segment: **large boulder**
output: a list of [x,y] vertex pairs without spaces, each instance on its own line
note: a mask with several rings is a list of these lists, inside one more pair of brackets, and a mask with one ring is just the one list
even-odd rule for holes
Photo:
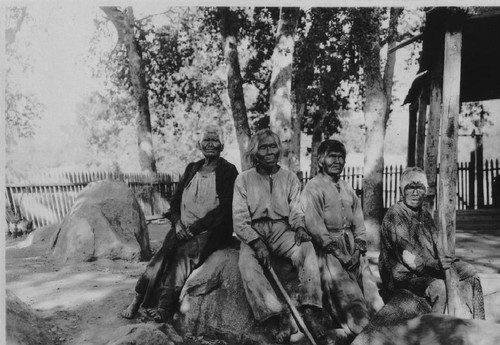
[[463,319],[439,314],[430,314],[431,308],[425,298],[419,297],[407,290],[402,289],[397,291],[389,301],[372,319],[367,327],[356,338],[351,345],[422,345],[426,344],[437,345],[455,344],[468,345],[489,345],[500,344],[500,327],[496,324],[480,320]]
[[369,338],[365,337],[363,333],[358,336],[351,345],[362,345],[366,344],[373,345],[446,345],[450,344],[471,345],[495,345],[500,344],[500,327],[494,323],[481,320],[465,319],[439,314],[427,314],[388,326],[381,332],[372,333]]
[[36,231],[32,232],[22,241],[17,244],[13,247],[19,249],[29,247],[35,247],[42,248],[45,250],[51,250],[51,239],[54,235],[55,232],[59,231],[60,227],[61,227],[61,223],[55,223],[36,229]]
[[[213,339],[219,339],[231,344],[243,344],[248,345],[269,344],[270,328],[266,325],[258,324],[254,318],[245,294],[238,265],[239,253],[237,247],[227,248],[214,253],[197,269],[192,273],[186,282],[181,293],[179,312],[176,316],[176,326],[186,336],[201,336]],[[290,263],[282,259],[273,259],[273,266],[280,280],[296,305],[298,294],[298,279],[297,274]],[[308,344],[307,338],[300,335],[294,344]],[[332,321],[325,313],[325,322],[329,328],[334,328]]]
[[106,180],[91,183],[80,192],[75,201],[69,214],[65,217],[61,226],[52,238],[53,256],[62,263],[73,262],[92,261],[100,258],[132,260],[138,259],[145,260],[151,258],[151,252],[148,231],[144,215],[133,193],[126,184],[120,181]]
[[49,331],[54,328],[52,324],[38,316],[32,308],[23,302],[10,290],[6,290],[6,343],[10,345],[38,345],[55,344],[55,337]]
[[196,336],[200,335],[227,340],[231,340],[237,342],[239,337],[248,332],[255,322],[249,305],[246,298],[238,266],[238,251],[234,249],[224,249],[216,252],[209,257],[202,266],[194,271],[188,279],[181,294],[180,317],[181,329],[185,332]]

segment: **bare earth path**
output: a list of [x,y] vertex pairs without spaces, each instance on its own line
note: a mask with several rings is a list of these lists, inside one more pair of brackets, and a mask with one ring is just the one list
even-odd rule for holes
[[[52,260],[51,255],[47,250],[47,246],[33,246],[22,248],[23,244],[21,240],[6,239],[6,274],[7,288],[12,290],[20,299],[30,305],[44,318],[50,321],[56,326],[51,331],[57,336],[58,344],[79,345],[107,343],[109,334],[117,328],[131,323],[147,320],[143,316],[133,321],[122,319],[119,314],[132,298],[135,283],[147,263],[131,263],[119,260],[115,261],[99,260],[95,262],[81,264],[74,266],[58,267]],[[497,248],[500,240],[500,224],[493,229],[457,231],[457,255],[474,264],[480,273],[486,300],[486,318],[500,324],[500,252]],[[151,243],[153,250],[158,249],[168,229],[166,224],[149,224]]]
[[[57,326],[53,331],[59,340],[59,344],[83,345],[88,344],[105,344],[109,340],[108,334],[117,328],[140,320],[131,321],[121,318],[119,314],[133,298],[133,289],[137,279],[145,268],[146,262],[132,263],[120,260],[103,260],[71,266],[59,267],[53,262],[51,255],[46,246],[32,246],[25,248],[18,248],[21,241],[8,239],[6,243],[6,274],[7,288],[13,291],[19,298],[37,311],[43,317]],[[167,231],[167,224],[154,224],[149,226],[152,250],[159,248]]]

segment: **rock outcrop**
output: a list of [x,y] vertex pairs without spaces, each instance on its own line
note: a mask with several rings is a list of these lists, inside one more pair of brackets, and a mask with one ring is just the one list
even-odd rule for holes
[[111,180],[92,182],[80,192],[75,201],[70,212],[64,219],[60,228],[54,235],[52,239],[53,255],[61,263],[91,261],[101,258],[132,260],[139,259],[147,261],[151,256],[149,237],[144,215],[133,193],[124,182]]
[[15,345],[39,345],[54,344],[55,340],[53,336],[50,334],[49,330],[53,328],[52,324],[38,316],[32,308],[22,301],[10,290],[6,290],[6,344]]
[[372,332],[368,338],[364,332],[357,337],[351,345],[430,345],[446,345],[450,344],[473,345],[493,345],[500,344],[500,327],[494,323],[481,320],[469,319],[463,319],[445,315],[433,314],[426,314],[416,318],[384,327],[381,331]]
[[500,344],[500,329],[497,324],[480,320],[465,319],[437,314],[430,314],[431,308],[426,300],[406,290],[399,290],[390,300],[372,319],[369,325],[357,336],[351,345],[422,345],[426,344],[441,345],[451,344],[472,345],[489,345]]
[[[237,248],[227,248],[213,253],[204,264],[194,271],[187,281],[182,291],[180,299],[180,309],[176,317],[176,325],[184,334],[197,337],[201,336],[213,339],[219,339],[231,344],[270,344],[269,340],[270,328],[264,324],[258,324],[254,318],[245,294],[238,265],[239,252]],[[296,305],[298,294],[298,277],[291,264],[283,259],[273,259],[273,266],[281,282]],[[295,343],[296,345],[308,344],[308,340],[299,334]],[[336,328],[326,313],[323,321],[331,328]]]

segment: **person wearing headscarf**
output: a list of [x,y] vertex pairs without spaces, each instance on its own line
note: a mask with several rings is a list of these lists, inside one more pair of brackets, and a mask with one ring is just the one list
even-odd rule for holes
[[442,245],[443,237],[434,222],[429,211],[422,207],[427,187],[427,179],[424,171],[417,167],[409,167],[402,173],[400,185],[402,200],[393,205],[387,212],[383,220],[381,231],[381,244],[379,260],[379,268],[383,286],[383,291],[387,301],[399,289],[406,289],[418,296],[423,297],[429,302],[433,313],[444,313],[446,306],[446,296],[445,271],[451,269],[458,277],[458,292],[461,306],[460,310],[467,310],[467,315],[461,316],[484,319],[484,303],[480,280],[473,266],[445,253]]
[[370,309],[364,297],[361,260],[367,251],[366,236],[366,230],[360,201],[350,184],[340,178],[345,163],[346,153],[345,147],[339,140],[325,140],[318,148],[318,159],[319,173],[306,184],[301,196],[300,208],[304,218],[307,231],[311,234],[318,255],[325,305],[332,318],[340,323],[348,338],[352,338],[361,331],[368,324]]
[[278,163],[281,155],[281,141],[275,133],[268,129],[257,131],[250,141],[247,156],[254,167],[241,173],[235,183],[233,203],[233,216],[234,232],[241,241],[239,260],[239,267],[246,295],[254,316],[258,322],[272,324],[273,341],[280,343],[289,342],[291,329],[287,312],[265,275],[264,269],[270,267],[271,257],[282,257],[290,260],[298,273],[299,283],[299,309],[302,313],[306,324],[316,341],[321,344],[325,334],[318,321],[322,311],[322,296],[317,258],[309,236],[305,230],[303,220],[293,216],[293,211],[300,199],[301,183],[295,174],[280,167]]
[[197,144],[205,159],[189,164],[177,185],[171,203],[171,212],[170,219],[172,228],[167,234],[162,246],[149,263],[145,271],[139,279],[135,287],[136,295],[133,301],[121,314],[124,318],[133,318],[141,306],[145,308],[147,313],[158,322],[170,320],[176,311],[181,290],[192,271],[201,265],[210,254],[219,249],[230,244],[232,237],[232,199],[235,179],[238,174],[236,167],[219,156],[224,146],[223,131],[218,125],[207,125],[203,130]]

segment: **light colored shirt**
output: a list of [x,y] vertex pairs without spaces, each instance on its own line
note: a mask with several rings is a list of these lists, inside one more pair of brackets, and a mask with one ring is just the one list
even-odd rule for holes
[[302,193],[300,201],[300,210],[303,214],[307,230],[318,244],[323,247],[327,245],[332,241],[330,235],[336,235],[340,234],[342,230],[351,229],[354,239],[361,239],[366,241],[366,230],[360,201],[352,187],[345,180],[339,180],[337,184],[328,176],[323,174],[318,174],[307,183]]
[[299,227],[304,227],[304,223],[302,218],[297,216],[297,212],[292,212],[298,205],[300,196],[301,184],[297,176],[290,171],[280,168],[274,175],[264,175],[257,172],[254,167],[240,174],[236,179],[233,198],[233,218],[234,232],[244,243],[248,243],[259,238],[258,234],[252,227],[252,222],[263,220],[286,220],[294,231]]
[[182,194],[181,209],[181,221],[184,226],[189,227],[197,220],[204,217],[208,212],[216,208],[219,204],[218,196],[216,190],[215,172],[204,174],[197,172],[185,188]]

